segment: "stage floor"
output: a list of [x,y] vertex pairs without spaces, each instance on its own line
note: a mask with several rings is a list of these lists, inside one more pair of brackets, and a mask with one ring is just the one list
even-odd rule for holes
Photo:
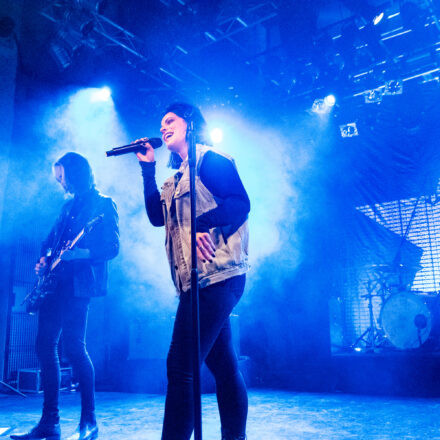
[[[421,398],[393,398],[340,394],[320,394],[267,390],[250,390],[249,396],[248,440],[320,440],[366,439],[385,440],[426,440],[440,439],[440,398],[427,399]],[[159,440],[163,414],[164,396],[149,394],[133,394],[98,392],[97,397],[97,410],[100,428],[100,439],[111,440]],[[32,396],[25,398],[13,395],[0,394],[0,427],[14,426],[27,429],[39,418],[41,403],[41,396]],[[203,395],[203,438],[207,440],[220,440],[218,419],[215,395]],[[79,416],[79,395],[73,394],[62,394],[62,428],[64,437],[76,428]]]

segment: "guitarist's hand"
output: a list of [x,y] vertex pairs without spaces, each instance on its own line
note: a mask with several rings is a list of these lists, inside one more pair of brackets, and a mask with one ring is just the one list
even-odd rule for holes
[[44,272],[47,265],[46,257],[41,257],[39,261],[35,266],[35,269],[34,269],[37,276],[41,276]]
[[90,257],[90,253],[89,249],[78,248],[74,248],[70,250],[65,250],[61,252],[60,259],[63,261],[79,260],[84,259],[89,259]]

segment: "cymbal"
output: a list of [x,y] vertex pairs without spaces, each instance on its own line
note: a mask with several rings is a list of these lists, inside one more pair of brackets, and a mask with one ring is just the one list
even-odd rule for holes
[[372,270],[385,273],[399,273],[406,272],[413,273],[417,272],[422,269],[422,266],[418,265],[411,265],[413,266],[401,264],[396,265],[392,264],[373,264],[371,267]]

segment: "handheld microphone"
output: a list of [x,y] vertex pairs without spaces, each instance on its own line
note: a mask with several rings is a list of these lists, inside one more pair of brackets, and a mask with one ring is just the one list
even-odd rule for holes
[[148,143],[155,149],[159,148],[162,144],[162,140],[159,138],[151,138],[146,141],[142,141],[136,142],[119,147],[114,148],[106,152],[106,157],[123,155],[129,153],[135,152],[140,152],[144,153],[146,149],[144,145]]

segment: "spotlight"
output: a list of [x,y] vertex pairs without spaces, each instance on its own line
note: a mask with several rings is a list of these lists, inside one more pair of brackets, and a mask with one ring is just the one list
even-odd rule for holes
[[336,103],[336,99],[334,95],[330,94],[324,98],[324,104],[328,107],[333,107],[335,104]]
[[399,95],[403,93],[403,84],[401,81],[397,80],[389,80],[385,85],[384,95]]
[[219,128],[215,128],[211,130],[210,135],[212,142],[215,144],[221,143],[223,139],[223,131]]
[[384,12],[380,12],[380,13],[376,15],[373,19],[373,23],[375,26],[379,24],[382,20],[384,16]]
[[319,114],[324,114],[329,112],[329,107],[327,107],[323,99],[316,99],[313,103],[312,108],[312,112]]
[[64,70],[72,64],[75,54],[77,50],[81,45],[81,39],[75,32],[65,29],[59,29],[56,34],[50,45],[49,51],[51,55],[58,67],[60,71]]
[[340,125],[340,131],[341,135],[343,138],[350,137],[358,136],[358,130],[355,122],[351,123],[349,123],[344,125]]
[[331,108],[335,105],[336,99],[333,95],[329,95],[323,99],[316,99],[313,103],[311,111],[318,114],[328,114],[331,110]]
[[110,88],[106,87],[103,87],[99,89],[95,89],[92,93],[90,97],[90,101],[93,102],[105,102],[110,100],[111,96],[111,92]]
[[383,100],[382,99],[384,93],[381,87],[380,88],[374,89],[370,90],[364,94],[364,97],[365,103],[379,103]]
[[60,71],[67,69],[71,65],[72,61],[71,56],[68,51],[63,45],[53,41],[50,45],[49,51],[57,66]]

